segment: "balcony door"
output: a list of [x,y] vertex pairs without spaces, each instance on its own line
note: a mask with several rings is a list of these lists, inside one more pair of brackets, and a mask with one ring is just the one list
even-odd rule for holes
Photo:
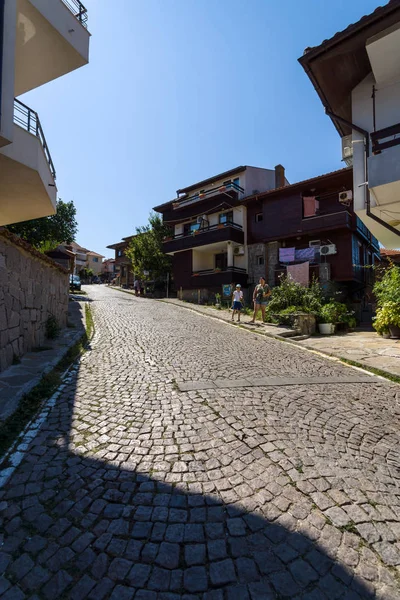
[[221,253],[215,255],[215,269],[219,269],[223,271],[227,270],[227,253]]

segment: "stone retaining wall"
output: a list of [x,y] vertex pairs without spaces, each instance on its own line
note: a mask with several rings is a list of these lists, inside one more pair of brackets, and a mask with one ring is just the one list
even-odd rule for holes
[[10,366],[15,358],[34,348],[45,344],[46,321],[50,315],[54,316],[61,327],[66,327],[68,306],[69,275],[65,269],[35,250],[25,242],[3,229],[0,229],[0,372]]

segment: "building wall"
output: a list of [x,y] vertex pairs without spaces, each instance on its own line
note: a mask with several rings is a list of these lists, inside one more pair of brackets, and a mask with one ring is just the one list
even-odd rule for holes
[[33,254],[25,249],[26,245],[16,242],[14,237],[0,232],[0,372],[12,364],[14,356],[19,357],[33,348],[44,345],[46,322],[49,316],[53,315],[62,327],[66,327],[68,306],[69,276],[62,268],[57,266],[50,260],[34,252]]
[[270,169],[266,169],[253,167],[247,167],[245,174],[245,196],[253,194],[253,193],[262,192],[275,188],[275,171]]
[[14,92],[14,74],[16,23],[16,17],[17,13],[15,0],[0,0],[0,12],[4,6],[4,17],[3,30],[0,34],[0,44],[2,44],[0,51],[0,60],[2,60],[0,67],[1,74],[0,83],[1,88],[0,93],[0,146],[7,143],[11,142],[13,138],[13,114]]
[[[100,274],[102,269],[102,257],[97,257],[96,257],[89,254],[87,256],[87,264],[88,268],[93,270],[94,275],[96,275],[96,276]],[[97,262],[94,260],[97,258]]]
[[[266,277],[267,262],[267,258],[266,245],[263,243],[249,245],[247,249],[248,253],[248,281],[250,286],[256,284],[261,276]],[[257,265],[257,259],[259,256],[263,256],[264,264],[262,265]]]

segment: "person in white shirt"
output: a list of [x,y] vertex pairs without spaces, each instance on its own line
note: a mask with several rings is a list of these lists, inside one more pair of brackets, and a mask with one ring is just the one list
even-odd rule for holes
[[237,321],[238,322],[240,322],[240,314],[243,304],[243,293],[241,289],[241,285],[237,284],[235,289],[233,293],[233,302],[232,321],[234,321],[234,316],[236,312],[238,316]]

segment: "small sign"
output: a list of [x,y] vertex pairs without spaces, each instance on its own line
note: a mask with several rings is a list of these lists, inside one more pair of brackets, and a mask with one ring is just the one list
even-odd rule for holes
[[226,284],[222,286],[223,296],[226,297],[230,297],[231,295],[231,286],[230,284]]

